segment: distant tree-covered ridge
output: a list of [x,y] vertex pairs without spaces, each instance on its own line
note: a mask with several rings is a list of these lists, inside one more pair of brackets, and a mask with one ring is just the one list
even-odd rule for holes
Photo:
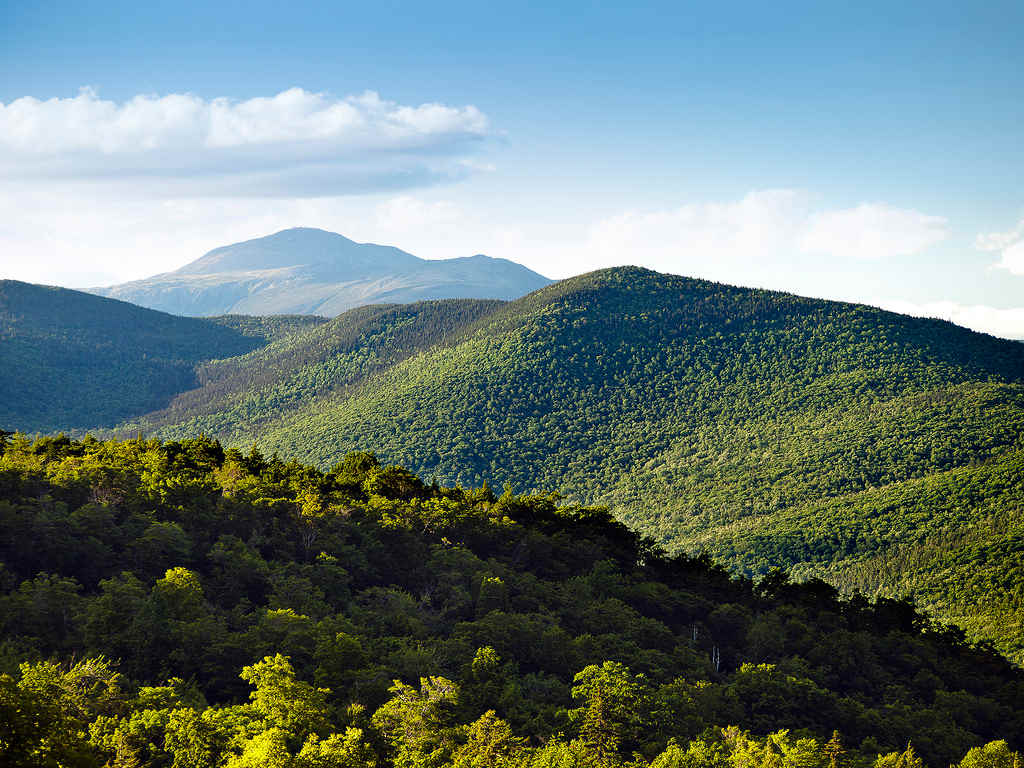
[[504,303],[496,300],[433,300],[405,305],[384,304],[361,307],[304,332],[284,336],[246,355],[202,363],[196,368],[200,386],[173,398],[165,409],[146,414],[131,423],[130,431],[185,437],[200,433],[215,434],[227,441],[248,446],[265,425],[278,423],[290,414],[306,414],[331,401],[357,391],[376,375],[416,354],[448,344]]
[[560,503],[558,496],[440,486],[365,453],[348,453],[327,470],[231,449],[205,437],[177,442],[27,439],[17,433],[0,439],[0,765],[9,766],[365,767],[456,766],[691,768],[1015,768],[1024,731],[1024,673],[988,647],[969,644],[962,632],[935,623],[902,600],[842,598],[825,582],[792,583],[778,571],[757,582],[731,576],[702,558],[672,555],[626,528],[602,508]]
[[373,449],[384,459],[452,484],[509,483],[521,490],[553,488],[581,502],[606,504],[622,519],[673,550],[710,552],[715,559],[754,576],[779,566],[872,594],[913,594],[929,609],[964,624],[973,637],[993,639],[1018,661],[1024,660],[1024,519],[1019,513],[1024,501],[1024,344],[994,338],[939,321],[912,318],[872,308],[620,268],[568,279],[509,304],[440,303],[363,309],[249,355],[204,367],[205,387],[173,401],[168,409],[126,424],[123,431],[179,438],[203,431],[240,446],[294,455],[328,468],[350,449]]
[[0,368],[5,374],[0,382],[0,427],[42,432],[108,426],[165,406],[175,395],[198,386],[196,368],[202,361],[239,356],[266,344],[270,339],[324,322],[323,318],[285,316],[270,318],[223,317],[206,319],[182,318],[73,290],[4,280],[0,282]]

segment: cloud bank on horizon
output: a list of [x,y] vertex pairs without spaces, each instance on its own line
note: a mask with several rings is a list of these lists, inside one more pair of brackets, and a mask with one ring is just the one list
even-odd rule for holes
[[[361,240],[395,244],[428,259],[481,253],[510,258],[554,278],[626,263],[725,282],[872,303],[905,313],[942,317],[975,329],[1024,340],[1024,308],[1003,308],[954,300],[916,301],[892,294],[899,286],[849,288],[856,278],[893,264],[909,265],[958,234],[948,217],[879,201],[842,206],[824,204],[810,189],[757,189],[737,198],[622,210],[565,221],[556,233],[501,215],[500,207],[459,203],[429,192],[440,184],[494,172],[483,155],[488,139],[498,136],[489,117],[474,105],[450,106],[433,102],[409,105],[383,99],[373,90],[341,98],[292,87],[277,94],[244,100],[206,99],[187,93],[136,96],[121,102],[105,100],[88,88],[71,98],[18,98],[0,107],[0,276],[83,287],[144,277],[181,266],[211,248],[293,226],[318,226]],[[1024,276],[1024,219],[1007,231],[977,234],[971,248],[993,256],[990,268]]]

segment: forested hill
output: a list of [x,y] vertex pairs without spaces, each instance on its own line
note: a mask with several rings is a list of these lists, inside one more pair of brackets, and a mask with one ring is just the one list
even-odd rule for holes
[[[792,568],[802,577],[816,572],[845,587],[899,594],[912,591],[930,609],[964,624],[975,637],[991,637],[1016,658],[1024,658],[1022,542],[1024,399],[1024,345],[974,333],[946,322],[906,317],[865,306],[816,300],[624,268],[574,277],[472,318],[456,303],[425,312],[393,309],[362,317],[356,343],[294,366],[283,356],[279,365],[262,353],[230,362],[210,381],[236,383],[174,403],[170,411],[126,426],[126,430],[181,437],[203,432],[328,466],[350,449],[366,449],[445,482],[556,489],[575,499],[610,504],[616,514],[671,548],[708,551],[720,561],[754,575],[777,565]],[[444,312],[458,312],[442,339],[429,333]],[[260,383],[249,388],[245,376],[258,374]]]
[[937,626],[902,601],[842,599],[822,581],[797,586],[776,573],[754,585],[700,559],[668,555],[597,508],[558,504],[556,497],[439,486],[364,453],[348,454],[328,471],[224,448],[212,440],[105,442],[0,437],[0,764],[14,768],[119,766],[260,768],[786,768],[1014,768],[1024,743],[1024,673],[990,650],[966,643],[961,632]]
[[[228,328],[247,354],[227,358],[230,348],[201,354],[225,359],[198,362],[182,352],[172,367],[128,331],[118,331],[135,356],[118,353],[109,332],[93,333],[87,355],[75,339],[86,330],[52,332],[44,345],[0,346],[0,355],[21,348],[15,369],[26,371],[14,393],[57,419],[62,408],[76,417],[49,427],[102,426],[100,419],[81,420],[81,410],[140,408],[139,394],[173,380],[153,373],[168,370],[200,387],[177,395],[163,388],[158,411],[125,419],[119,433],[184,438],[206,433],[238,446],[299,457],[326,469],[352,449],[365,449],[442,482],[554,489],[585,503],[600,503],[671,550],[706,551],[717,561],[750,575],[785,566],[801,578],[818,574],[845,589],[892,595],[913,594],[930,612],[964,626],[973,638],[989,638],[1014,659],[1024,662],[1024,345],[971,332],[945,322],[912,318],[870,308],[621,268],[564,280],[511,303],[457,300],[361,308],[302,330],[294,319],[230,320]],[[222,335],[225,327],[187,326]],[[0,429],[26,426],[9,417]],[[86,370],[78,379],[61,371]]]
[[145,415],[131,423],[131,430],[186,437],[202,433],[215,434],[233,443],[248,445],[266,425],[276,424],[291,414],[305,414],[357,390],[375,375],[420,352],[445,345],[462,336],[477,320],[495,311],[503,302],[493,300],[453,299],[402,305],[372,305],[351,310],[306,332],[287,335],[247,355],[204,363],[196,369],[201,386],[174,398],[165,409]]
[[323,322],[322,318],[301,317],[192,319],[178,317],[77,291],[6,280],[0,282],[0,368],[7,373],[0,384],[0,428],[30,432],[108,426],[166,405],[173,396],[198,385],[195,368],[200,361],[237,356],[263,346],[271,338]]

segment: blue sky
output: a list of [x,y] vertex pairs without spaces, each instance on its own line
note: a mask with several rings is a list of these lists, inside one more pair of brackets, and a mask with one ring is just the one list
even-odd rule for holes
[[1024,53],[1024,6],[1018,3],[905,3],[525,4],[52,2],[3,4],[0,13],[0,276],[75,286],[114,282],[175,268],[222,244],[295,225],[322,226],[358,239],[390,243],[431,259],[481,252],[513,259],[555,278],[619,263],[937,315],[1003,335],[1024,337]]

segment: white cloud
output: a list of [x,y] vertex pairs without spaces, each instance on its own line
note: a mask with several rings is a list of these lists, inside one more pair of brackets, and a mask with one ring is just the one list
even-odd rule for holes
[[1024,218],[1014,228],[1007,232],[981,234],[976,237],[975,246],[978,250],[990,252],[1000,252],[1000,259],[993,266],[997,268],[1004,269],[1015,275],[1024,275]]
[[976,239],[975,246],[978,250],[989,252],[997,251],[1001,251],[1016,243],[1024,238],[1024,218],[1015,226],[1015,228],[1007,232],[987,233],[979,234]]
[[[295,88],[274,95],[245,100],[205,99],[192,94],[140,95],[123,102],[104,100],[88,88],[75,97],[41,100],[25,97],[0,106],[0,276],[80,287],[138,278],[179,267],[213,247],[299,225],[324,227],[356,238],[404,245],[385,229],[389,224],[408,233],[432,220],[438,232],[453,215],[442,203],[418,203],[404,192],[476,173],[486,164],[475,156],[490,133],[487,117],[472,105],[398,104],[371,92],[340,98]],[[380,195],[402,193],[390,206],[375,211]]]
[[862,204],[854,208],[816,213],[810,217],[799,241],[802,252],[827,254],[840,259],[884,260],[917,254],[947,238],[950,232],[946,218],[923,214],[917,211],[896,208],[883,204]]
[[472,168],[465,158],[489,132],[488,118],[472,105],[454,107],[433,103],[411,106],[385,100],[372,91],[342,99],[293,87],[276,95],[240,101],[218,98],[206,100],[192,94],[140,95],[121,103],[100,99],[93,90],[84,89],[75,97],[40,100],[26,96],[0,106],[0,169],[8,178],[43,179],[159,180],[161,184],[149,184],[147,192],[172,197],[187,189],[189,194],[229,194],[311,196],[408,187],[467,174]]
[[[752,191],[738,200],[694,203],[662,211],[629,211],[604,218],[591,226],[584,242],[571,243],[558,251],[556,260],[562,275],[625,263],[635,263],[663,271],[747,285],[798,291],[808,289],[811,274],[821,275],[831,270],[862,271],[863,260],[878,260],[917,255],[950,235],[945,218],[879,204],[866,204],[847,209],[813,210],[809,193],[789,188]],[[821,254],[832,257],[827,265],[822,264]]]
[[987,333],[1004,338],[1024,340],[1024,307],[1004,308],[997,308],[985,305],[970,305],[960,304],[952,301],[914,302],[902,300],[875,300],[866,302],[891,311],[914,316],[943,319],[973,330]]
[[999,268],[1005,269],[1016,275],[1024,275],[1024,239],[1006,248],[1002,251],[1000,261],[995,266]]
[[688,204],[671,210],[645,212],[629,211],[600,220],[591,227],[585,243],[576,249],[570,259],[577,271],[628,263],[642,264],[661,271],[708,276],[717,275],[736,261],[757,261],[785,250],[792,242],[799,227],[806,216],[806,195],[796,190],[778,189],[751,192],[738,201]]

